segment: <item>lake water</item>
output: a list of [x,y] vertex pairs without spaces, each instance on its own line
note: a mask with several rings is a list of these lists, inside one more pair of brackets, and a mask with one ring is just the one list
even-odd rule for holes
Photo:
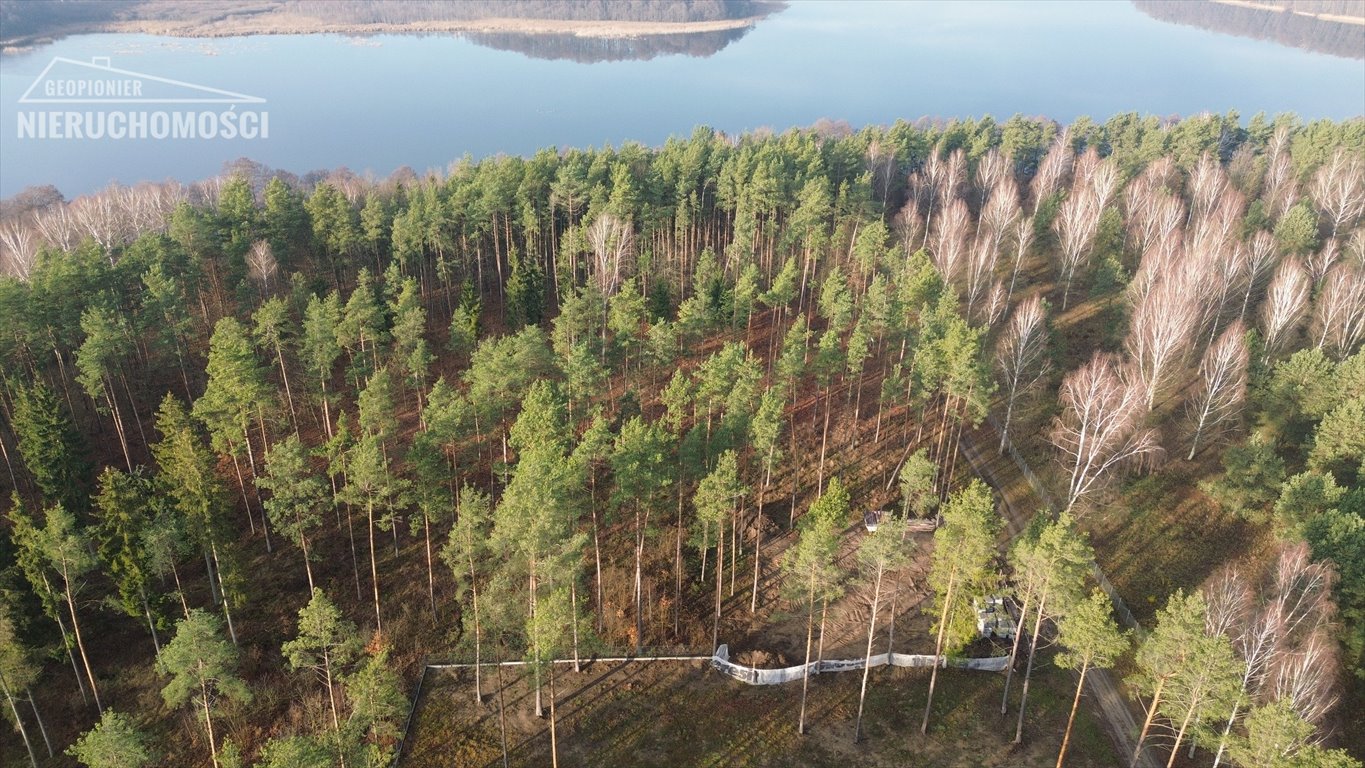
[[[705,123],[727,132],[808,125],[825,116],[856,126],[923,117],[1045,115],[1065,122],[1084,114],[1100,120],[1125,110],[1165,116],[1236,110],[1242,113],[1293,111],[1306,118],[1343,118],[1365,114],[1365,62],[1153,20],[1126,3],[837,3],[797,2],[743,34],[695,47],[712,55],[665,54],[650,59],[596,62],[540,58],[451,36],[265,36],[200,40],[134,35],[85,35],[0,58],[0,196],[12,195],[28,185],[52,183],[70,197],[111,182],[205,178],[241,155],[295,173],[342,166],[383,176],[404,164],[418,170],[443,167],[464,154],[527,153],[546,146],[599,145],[634,140],[653,145]],[[269,111],[269,137],[252,140],[63,139],[19,138],[21,111],[53,108],[18,101],[56,56],[83,62],[107,56],[112,67],[263,98],[235,108]],[[578,58],[591,58],[595,45],[614,58],[635,44],[586,42],[573,49]],[[536,55],[563,55],[568,43],[548,40]]]

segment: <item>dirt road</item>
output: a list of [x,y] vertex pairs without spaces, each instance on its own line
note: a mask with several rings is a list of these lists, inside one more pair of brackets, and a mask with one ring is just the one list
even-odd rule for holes
[[[1100,707],[1105,725],[1117,753],[1126,760],[1134,753],[1136,738],[1139,728],[1133,711],[1109,670],[1097,669],[1087,675],[1087,690]],[[965,430],[961,438],[962,450],[975,472],[996,489],[1000,489],[1003,485],[990,466],[977,451]],[[1052,509],[1056,508],[1046,489],[1011,444],[1007,444],[1007,453],[1026,479],[1043,508]],[[1093,570],[1097,581],[1114,603],[1120,619],[1131,628],[1141,631],[1139,625],[1096,563]],[[1016,509],[1005,494],[1001,494],[1009,524],[1007,528],[1012,538],[1026,528],[1030,516],[1027,511]],[[1159,768],[1159,764],[1145,747],[1137,763],[1137,768]],[[989,422],[994,428],[994,419]]]

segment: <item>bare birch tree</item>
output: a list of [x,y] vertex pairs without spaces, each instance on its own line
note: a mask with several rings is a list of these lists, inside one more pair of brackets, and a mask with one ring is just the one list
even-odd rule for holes
[[1229,180],[1220,162],[1209,152],[1205,152],[1200,158],[1190,176],[1188,190],[1191,201],[1189,215],[1191,221],[1208,215],[1228,188]]
[[1248,353],[1245,338],[1245,328],[1240,321],[1235,321],[1205,352],[1199,371],[1200,376],[1199,389],[1189,404],[1195,430],[1187,460],[1193,460],[1204,432],[1237,418],[1245,399],[1247,377]]
[[1365,160],[1343,148],[1338,148],[1329,160],[1317,170],[1310,188],[1310,194],[1331,224],[1331,234],[1334,239],[1342,229],[1347,229],[1365,213]]
[[629,221],[624,221],[610,213],[603,213],[596,218],[588,230],[588,239],[593,251],[593,278],[603,296],[611,297],[623,278],[623,267],[628,265],[630,255],[634,247],[634,231]]
[[1142,384],[1144,400],[1148,410],[1153,409],[1157,396],[1173,373],[1177,370],[1189,351],[1193,335],[1198,328],[1202,303],[1197,296],[1190,295],[1194,286],[1186,281],[1168,279],[1160,283],[1146,296],[1133,315],[1125,345]]
[[1260,288],[1279,258],[1273,235],[1267,231],[1261,229],[1243,246],[1243,279],[1244,293],[1239,318],[1245,321],[1250,302],[1253,292]]
[[1306,255],[1304,262],[1304,266],[1307,271],[1313,285],[1317,286],[1337,262],[1341,254],[1336,239],[1328,239],[1317,251]]
[[941,215],[934,225],[932,255],[934,263],[945,282],[951,283],[955,282],[964,268],[969,255],[968,233],[970,229],[970,215],[966,205],[961,199],[954,199],[945,206]]
[[1117,185],[1117,170],[1112,162],[1099,160],[1093,148],[1077,159],[1072,190],[1059,208],[1053,224],[1061,249],[1061,276],[1064,283],[1063,310],[1067,307],[1072,283],[1077,273],[1083,269],[1088,261],[1098,230],[1101,216]]
[[40,243],[37,233],[33,227],[26,223],[18,220],[10,220],[0,225],[0,274],[6,274],[26,283],[35,263]]
[[1325,276],[1315,304],[1311,327],[1317,348],[1329,350],[1340,359],[1349,356],[1365,335],[1365,269],[1341,262]]
[[1048,341],[1045,309],[1040,295],[1035,295],[1022,301],[1014,311],[997,344],[996,355],[1006,401],[1006,411],[1002,425],[999,451],[1003,454],[1008,438],[1013,412],[1019,393],[1037,383],[1045,372]]
[[247,254],[246,261],[251,278],[260,285],[263,294],[269,294],[271,281],[278,271],[278,265],[269,241],[261,240],[254,243]]
[[1048,151],[1040,162],[1030,187],[1031,207],[1031,215],[1036,215],[1042,202],[1054,195],[1062,186],[1071,170],[1074,160],[1074,155],[1068,133],[1064,131],[1054,139]]
[[1020,268],[1024,259],[1027,254],[1035,236],[1034,216],[1018,219],[1013,228],[1015,251],[1011,271],[1009,287],[1006,296],[1007,301],[1012,298]]
[[[1296,689],[1306,711],[1321,716],[1320,705],[1331,703],[1330,682],[1337,673],[1329,658],[1322,657],[1316,641],[1330,624],[1335,609],[1331,599],[1332,573],[1328,564],[1313,563],[1306,543],[1282,544],[1275,562],[1265,574],[1247,574],[1236,563],[1223,567],[1202,590],[1209,608],[1209,616],[1226,616],[1228,621],[1206,620],[1207,629],[1228,635],[1241,662],[1239,687],[1220,737],[1213,768],[1220,765],[1238,718],[1253,706],[1267,703],[1282,693],[1278,685],[1282,682],[1287,690]],[[1309,682],[1323,683],[1323,676],[1314,676],[1313,664],[1326,671],[1327,688],[1314,688]]]
[[1063,379],[1060,395],[1062,414],[1055,420],[1050,439],[1059,452],[1069,477],[1065,507],[1068,511],[1081,499],[1096,489],[1100,480],[1118,467],[1155,461],[1162,454],[1156,431],[1143,426],[1143,391],[1132,373],[1115,356],[1101,353]]
[[1289,151],[1290,131],[1287,126],[1279,126],[1267,146],[1267,164],[1262,196],[1266,210],[1272,220],[1278,221],[1297,201],[1299,197],[1298,181]]
[[1285,343],[1294,332],[1306,312],[1310,286],[1309,276],[1299,260],[1290,257],[1281,263],[1270,283],[1262,310],[1262,327],[1264,343],[1264,358],[1267,362]]
[[35,214],[34,219],[35,225],[45,241],[52,246],[68,252],[79,242],[79,230],[69,204],[57,203]]

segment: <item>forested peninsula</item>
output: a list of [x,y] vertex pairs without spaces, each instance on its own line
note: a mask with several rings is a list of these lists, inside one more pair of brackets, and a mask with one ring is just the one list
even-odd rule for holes
[[571,0],[330,0],[201,0],[189,3],[177,0],[0,0],[0,46],[23,47],[68,35],[117,32],[187,37],[220,37],[262,34],[307,34],[322,33],[356,35],[415,33],[539,34],[602,38],[711,34],[745,29],[782,7],[782,3],[759,0],[630,0],[607,2],[578,2]]

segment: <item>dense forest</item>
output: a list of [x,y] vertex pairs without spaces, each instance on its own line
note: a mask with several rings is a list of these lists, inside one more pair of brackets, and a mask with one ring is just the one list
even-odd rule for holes
[[[742,635],[761,648],[766,627],[784,620],[799,626],[795,662],[823,656],[838,604],[858,603],[865,646],[1010,657],[1003,702],[1015,742],[1043,743],[1046,763],[1113,764],[1071,735],[1085,684],[1114,670],[1138,711],[1137,751],[1172,765],[1356,766],[1365,640],[1365,124],[1227,115],[1168,120],[1127,115],[1066,125],[1022,117],[728,136],[703,128],[655,149],[637,145],[455,162],[445,174],[372,180],[341,171],[298,178],[246,163],[204,183],[119,185],[69,202],[47,189],[7,202],[0,225],[0,487],[0,704],[13,731],[0,750],[5,765],[382,766],[392,761],[423,659],[522,660],[533,697],[503,701],[502,666],[473,676],[471,693],[494,713],[484,764],[505,762],[512,710],[532,710],[549,731],[533,763],[559,758],[557,658],[713,648]],[[952,741],[936,724],[960,678],[936,666],[908,679],[926,694],[906,734],[871,739]],[[1045,667],[1076,670],[1057,722],[1025,720]],[[1010,595],[1013,643],[979,638],[979,601]],[[1011,457],[1037,484],[1035,501],[988,468]],[[800,684],[798,734],[807,731],[809,677]],[[863,512],[885,510],[877,534],[863,533]],[[865,672],[852,736],[861,739]]]

